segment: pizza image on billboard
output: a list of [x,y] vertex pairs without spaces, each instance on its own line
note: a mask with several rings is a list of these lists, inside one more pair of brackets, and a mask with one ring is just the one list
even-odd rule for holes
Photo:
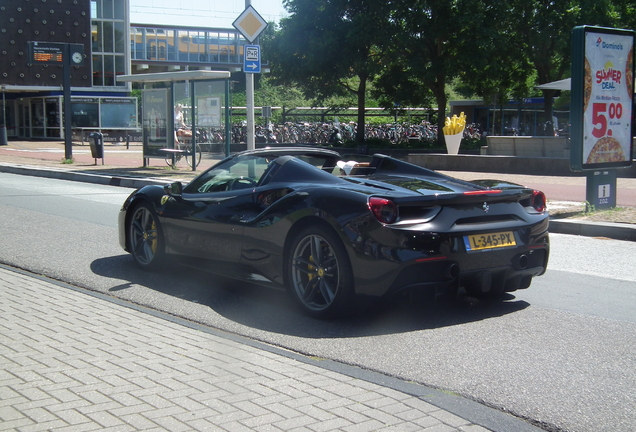
[[633,95],[634,90],[633,85],[633,57],[634,47],[631,48],[633,49],[629,50],[625,67],[625,78],[628,95]]
[[605,137],[598,140],[590,152],[586,163],[589,164],[620,162],[625,160],[625,156],[621,144],[615,139],[611,137]]
[[585,58],[584,93],[584,106],[583,110],[586,111],[588,106],[592,91],[592,76],[591,67],[589,61]]

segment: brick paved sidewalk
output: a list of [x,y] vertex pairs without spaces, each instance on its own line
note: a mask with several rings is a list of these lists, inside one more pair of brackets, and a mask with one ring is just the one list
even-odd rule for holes
[[483,432],[488,430],[408,394],[307,363],[274,352],[180,324],[124,305],[115,299],[111,301],[0,266],[0,430],[35,431],[222,431],[460,431]]

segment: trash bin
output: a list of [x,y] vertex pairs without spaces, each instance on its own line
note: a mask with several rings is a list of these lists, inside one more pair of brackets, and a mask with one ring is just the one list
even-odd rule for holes
[[99,158],[103,159],[104,155],[103,141],[103,137],[102,133],[97,132],[89,133],[89,141],[92,157],[96,159]]

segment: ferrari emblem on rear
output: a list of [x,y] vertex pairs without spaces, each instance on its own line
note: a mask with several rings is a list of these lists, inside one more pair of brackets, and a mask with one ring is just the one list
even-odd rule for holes
[[484,202],[482,208],[485,213],[488,213],[489,209],[489,204],[488,206],[487,202]]

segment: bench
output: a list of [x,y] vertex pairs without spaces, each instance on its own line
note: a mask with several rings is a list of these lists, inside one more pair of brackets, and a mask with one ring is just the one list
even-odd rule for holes
[[180,149],[164,148],[160,148],[162,149],[158,149],[158,151],[166,153],[166,157],[167,157],[171,154],[176,155],[183,155],[186,151],[187,150]]

